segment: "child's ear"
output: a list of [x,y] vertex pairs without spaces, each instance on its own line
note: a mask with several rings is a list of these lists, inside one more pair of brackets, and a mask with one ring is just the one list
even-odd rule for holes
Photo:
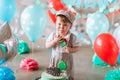
[[72,24],[71,23],[70,30],[72,28]]
[[70,26],[70,30],[72,26],[72,23],[69,22]]

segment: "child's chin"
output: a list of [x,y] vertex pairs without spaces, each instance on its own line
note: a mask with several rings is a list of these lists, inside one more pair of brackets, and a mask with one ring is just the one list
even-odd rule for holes
[[59,32],[59,34],[64,34],[64,31],[60,31],[62,32]]

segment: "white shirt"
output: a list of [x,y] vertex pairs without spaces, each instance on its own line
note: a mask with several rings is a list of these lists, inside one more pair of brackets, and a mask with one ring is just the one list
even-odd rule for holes
[[[57,45],[56,46],[52,48],[52,56],[59,56],[57,57],[62,56],[62,53],[66,53],[65,49],[59,44]],[[76,36],[74,37],[73,37],[72,41],[72,45],[75,46],[80,46],[80,41]],[[52,41],[54,38],[55,32],[52,32],[49,36],[47,40],[48,41]],[[64,38],[68,41],[69,41],[71,33],[68,33]]]

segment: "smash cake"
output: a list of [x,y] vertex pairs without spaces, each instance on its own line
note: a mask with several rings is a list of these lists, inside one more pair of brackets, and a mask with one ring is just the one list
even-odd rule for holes
[[64,76],[59,68],[55,67],[49,67],[51,68],[47,68],[46,71],[42,72],[41,77],[42,78],[38,80],[67,80],[65,76]]

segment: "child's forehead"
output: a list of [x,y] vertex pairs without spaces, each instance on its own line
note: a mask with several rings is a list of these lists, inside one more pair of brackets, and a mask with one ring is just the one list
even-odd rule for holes
[[71,12],[63,10],[59,10],[61,11],[57,11],[56,16],[64,16],[71,22],[69,23],[73,23],[75,19],[75,17]]
[[57,16],[56,17],[56,18],[67,19],[65,16],[61,15]]
[[57,19],[57,22],[70,23],[70,22],[66,17],[62,16],[57,16],[56,21]]

